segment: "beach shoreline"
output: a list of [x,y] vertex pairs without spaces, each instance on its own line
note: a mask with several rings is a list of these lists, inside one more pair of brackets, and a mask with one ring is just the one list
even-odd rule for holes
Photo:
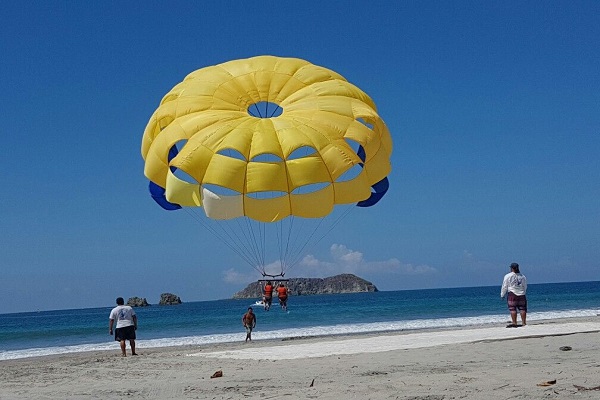
[[[88,399],[147,398],[205,398],[226,399],[249,398],[337,398],[400,399],[572,398],[593,399],[600,394],[600,360],[600,318],[570,318],[559,320],[534,321],[526,327],[509,329],[502,325],[378,333],[256,341],[249,343],[244,342],[138,349],[139,356],[121,358],[118,351],[98,351],[65,354],[0,361],[0,398],[84,398]],[[222,371],[223,377],[210,378],[216,371]],[[457,338],[449,343],[440,340],[449,337]],[[344,345],[347,350],[340,353]]]

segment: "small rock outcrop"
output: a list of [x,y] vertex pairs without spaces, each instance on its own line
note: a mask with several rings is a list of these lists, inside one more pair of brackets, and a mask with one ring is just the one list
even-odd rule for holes
[[159,305],[175,305],[183,303],[179,297],[179,296],[169,293],[163,293],[160,298]]
[[[286,284],[292,295],[338,294],[343,293],[374,292],[378,291],[377,287],[372,283],[352,274],[342,274],[325,278],[291,278]],[[232,295],[234,299],[249,298],[256,298],[262,296],[262,288],[258,282],[253,282],[244,289]]]
[[134,297],[130,297],[127,301],[126,305],[133,307],[145,307],[151,305],[147,302],[146,298]]

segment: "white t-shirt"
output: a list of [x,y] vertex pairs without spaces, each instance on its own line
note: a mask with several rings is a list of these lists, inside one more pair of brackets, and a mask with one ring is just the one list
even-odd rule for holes
[[527,281],[525,276],[519,273],[516,273],[511,271],[511,272],[505,275],[503,281],[501,292],[501,297],[503,297],[508,293],[506,292],[511,292],[518,296],[526,295],[527,285]]
[[134,325],[133,316],[136,315],[132,307],[124,305],[120,305],[112,309],[110,314],[109,319],[116,320],[116,328],[121,328]]

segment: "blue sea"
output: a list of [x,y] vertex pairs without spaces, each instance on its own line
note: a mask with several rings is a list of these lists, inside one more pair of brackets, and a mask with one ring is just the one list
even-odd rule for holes
[[[471,326],[507,322],[509,317],[505,301],[499,298],[499,286],[399,291],[290,297],[286,313],[275,304],[268,312],[254,305],[255,299],[190,302],[174,306],[151,306],[136,309],[139,322],[137,345],[138,349],[184,345],[201,345],[241,341],[246,337],[240,320],[247,307],[253,306],[257,317],[257,326],[253,336],[253,340],[278,339],[326,335],[344,335],[362,333]],[[0,360],[97,350],[118,350],[118,345],[108,333],[108,315],[113,306],[108,307],[7,314],[0,314]],[[531,284],[528,288],[528,321],[597,316],[600,311],[600,281],[590,282],[543,284]]]

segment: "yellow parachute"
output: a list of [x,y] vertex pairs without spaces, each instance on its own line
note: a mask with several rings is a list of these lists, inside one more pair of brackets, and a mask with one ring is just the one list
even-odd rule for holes
[[364,207],[374,205],[387,191],[392,143],[390,134],[369,96],[335,72],[300,59],[269,56],[231,61],[193,71],[164,97],[150,119],[144,132],[141,149],[145,164],[144,173],[149,180],[152,197],[165,209],[202,207],[208,219],[227,220],[243,217],[266,223],[279,221],[287,217],[322,218],[331,213],[335,205],[356,203]]

